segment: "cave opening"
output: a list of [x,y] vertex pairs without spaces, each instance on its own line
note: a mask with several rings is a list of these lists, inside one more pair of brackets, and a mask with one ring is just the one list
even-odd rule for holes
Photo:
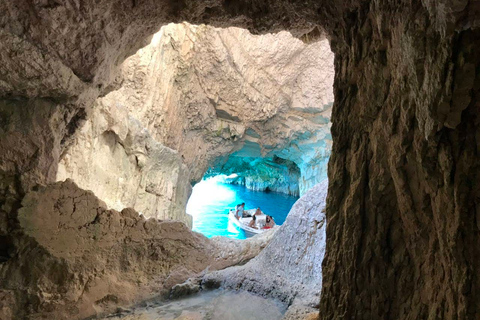
[[[192,216],[185,210],[192,186],[204,178],[217,174],[244,173],[234,184],[243,185],[251,190],[280,192],[297,198],[325,178],[331,148],[330,119],[333,100],[334,57],[326,37],[319,35],[317,41],[303,42],[284,31],[276,34],[254,35],[244,29],[232,28],[225,29],[183,23],[164,26],[152,38],[150,43],[123,62],[119,86],[94,102],[94,110],[60,160],[57,175],[58,182],[70,178],[83,188],[91,190],[111,208],[121,210],[126,207],[132,207],[147,218],[180,220],[192,227]],[[278,218],[281,223],[286,215],[283,208]]]
[[[292,260],[262,262],[272,268],[297,273],[308,273],[310,279],[319,280],[309,286],[308,295],[313,300],[320,290],[321,267],[307,265],[323,259],[324,246],[325,216],[320,207],[325,206],[327,166],[332,145],[330,116],[333,104],[334,55],[326,38],[320,35],[315,41],[303,42],[285,31],[273,34],[254,35],[244,29],[234,28],[221,29],[208,26],[184,23],[166,25],[153,36],[150,43],[122,63],[120,80],[107,94],[96,99],[93,109],[62,154],[57,173],[57,181],[72,180],[83,189],[90,190],[109,207],[133,219],[146,219],[148,225],[158,223],[165,228],[172,228],[170,236],[186,239],[196,236],[195,245],[209,249],[196,251],[207,256],[203,261],[213,269],[243,264],[259,255],[269,241],[276,241],[275,249],[282,250],[299,246],[291,257],[303,252],[305,262],[287,267]],[[230,209],[241,203],[246,203],[245,211],[260,209],[261,213],[251,227],[252,217],[241,217],[232,221]],[[162,244],[152,257],[168,257],[168,245]],[[286,282],[281,295],[284,306],[291,295],[288,291],[292,284]],[[179,221],[192,229],[167,227],[172,221]],[[177,282],[190,272],[181,272],[180,276],[168,275]],[[271,292],[270,283],[266,281],[263,290]],[[124,213],[127,207],[133,208],[140,216],[131,211]],[[290,274],[285,274],[285,280],[293,279]],[[242,223],[241,228],[231,221]],[[240,239],[242,244],[230,241]],[[200,238],[196,231],[207,237]],[[255,280],[260,272],[250,278]],[[316,229],[313,234],[307,228]]]
[[[304,205],[297,210],[291,228],[267,230],[260,238],[250,238],[226,224],[221,225],[219,217],[210,217],[221,231],[202,230],[186,208],[193,187],[222,177],[223,190],[207,190],[207,194],[226,198],[221,215],[224,220],[226,210],[243,201],[248,209],[260,207],[265,214],[274,218],[277,225],[283,225],[294,203],[325,178],[331,148],[330,119],[333,102],[334,55],[324,34],[317,35],[316,41],[301,41],[288,32],[254,35],[245,29],[225,28],[183,23],[166,25],[153,36],[150,43],[126,59],[119,69],[91,80],[88,73],[61,69],[61,77],[68,75],[71,82],[68,90],[80,90],[85,81],[106,81],[83,95],[75,93],[81,108],[72,107],[68,98],[33,99],[13,111],[7,106],[0,106],[12,114],[12,136],[18,139],[17,131],[28,132],[29,157],[37,159],[42,172],[33,171],[12,196],[8,201],[21,200],[22,206],[5,224],[24,230],[15,245],[39,256],[38,260],[24,268],[18,278],[37,276],[37,270],[53,270],[42,278],[47,284],[60,282],[66,286],[73,282],[86,289],[72,294],[73,300],[64,304],[70,306],[82,301],[93,306],[77,317],[90,316],[95,308],[99,313],[113,310],[113,306],[149,297],[154,292],[166,297],[175,292],[174,287],[205,271],[221,270],[231,266],[243,266],[260,254],[270,241],[277,241],[276,248],[283,249],[293,230],[308,234],[296,224],[311,225],[320,211]],[[2,272],[15,274],[24,256],[18,254],[22,250],[1,245],[7,239],[0,234],[0,258]],[[73,276],[63,282],[57,276],[69,273],[81,260],[81,277]],[[89,270],[106,269],[107,276],[93,274],[93,284],[85,281]],[[282,306],[287,306],[291,295],[286,284],[281,292]],[[102,287],[104,279],[115,279],[117,285],[98,291],[95,286]],[[320,276],[320,268],[308,268],[315,279]],[[136,297],[125,296],[125,287],[133,288]],[[318,243],[325,243],[322,230],[315,234]],[[11,289],[18,284],[9,278],[5,286]],[[217,234],[245,240],[236,243]],[[319,280],[310,295],[319,292]],[[264,292],[271,292],[270,283],[265,283]],[[30,170],[30,159],[21,164]],[[15,309],[21,319],[26,312]],[[41,314],[43,305],[34,306]],[[295,243],[306,243],[300,236]],[[324,206],[325,196],[318,197]],[[258,202],[259,193],[264,202]],[[318,260],[317,254],[308,254]]]
[[[274,1],[34,1],[1,1],[0,120],[0,256],[9,255],[0,265],[0,319],[50,318],[55,319],[81,319],[94,317],[145,300],[179,285],[178,292],[199,290],[199,285],[254,288],[285,299],[290,307],[284,319],[476,319],[478,315],[479,268],[479,127],[480,13],[478,1]],[[335,103],[332,114],[333,147],[331,157],[320,151],[329,162],[328,203],[325,215],[315,215],[325,209],[326,181],[310,188],[296,204],[297,222],[309,214],[310,220],[281,229],[260,254],[251,250],[260,247],[248,239],[231,246],[189,231],[185,205],[190,193],[190,184],[198,182],[215,161],[240,149],[247,135],[259,135],[261,150],[267,153],[304,130],[313,143],[320,141],[303,117],[313,112],[318,125],[331,119],[312,107],[292,103],[313,92],[323,92],[322,87],[305,87],[295,95],[283,92],[285,69],[327,50],[299,50],[297,45],[266,36],[263,47],[288,55],[281,67],[271,74],[272,68],[248,69],[258,52],[248,57],[237,46],[241,39],[214,35],[202,25],[179,33],[165,32],[164,50],[142,49],[143,55],[134,54],[160,26],[173,21],[211,24],[219,27],[240,26],[257,33],[289,30],[309,43],[327,33],[335,56]],[[303,173],[313,166],[281,154],[281,158],[294,161]],[[165,113],[150,108],[160,101],[168,101]],[[196,40],[213,40],[196,53]],[[279,57],[274,54],[265,55],[263,66]],[[291,150],[301,155],[306,149],[294,143]],[[224,54],[212,59],[211,52],[221,48]],[[311,241],[326,244],[326,248],[312,248]],[[257,45],[255,39],[246,39],[247,48]],[[286,244],[283,239],[307,239]],[[213,62],[213,69],[202,63]]]

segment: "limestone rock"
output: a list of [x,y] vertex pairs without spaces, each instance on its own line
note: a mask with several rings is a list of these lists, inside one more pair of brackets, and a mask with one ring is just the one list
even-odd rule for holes
[[325,204],[328,184],[326,180],[314,187],[298,200],[292,208],[285,222],[275,234],[264,250],[256,257],[243,266],[237,266],[205,275],[203,281],[208,286],[220,286],[224,288],[242,289],[261,295],[282,300],[286,305],[293,306],[289,316],[292,320],[295,315],[314,313],[314,308],[318,306],[322,284],[322,270],[321,263],[325,251],[326,241],[325,229],[326,231]]
[[[207,26],[180,25],[167,25],[155,35],[150,45],[140,50],[124,62],[122,87],[103,98],[104,103],[125,105],[132,115],[144,124],[158,141],[178,151],[191,171],[191,181],[198,181],[209,167],[224,160],[232,152],[242,149],[236,156],[271,157],[277,154],[281,157],[295,162],[301,168],[314,166],[319,163],[325,168],[324,158],[328,158],[331,145],[329,126],[330,113],[333,102],[333,56],[326,39],[307,45],[285,32],[260,36],[254,36],[245,30],[235,28],[217,29]],[[324,179],[327,173],[323,171],[318,179]]]
[[111,208],[118,210],[128,207],[133,207],[148,218],[152,217],[158,219],[174,219],[184,222],[191,227],[191,217],[185,213],[185,205],[191,192],[191,188],[187,170],[177,152],[155,141],[144,127],[135,119],[128,115],[128,111],[119,105],[97,105],[95,111],[76,136],[75,141],[70,148],[63,156],[57,172],[57,180],[62,181],[68,178],[74,178],[76,183],[85,189],[91,190]]
[[355,2],[360,5],[342,19],[340,29],[330,31],[339,40],[333,50],[336,56],[335,102],[332,113],[333,149],[329,164],[329,194],[327,204],[327,246],[323,268],[323,284],[320,311],[320,319],[473,319],[478,318],[480,278],[477,271],[480,267],[480,249],[476,244],[480,235],[477,222],[480,195],[479,180],[479,136],[480,43],[479,14],[472,1],[455,2],[451,1],[397,2],[394,10],[389,1],[375,2]]
[[200,285],[200,281],[199,281],[195,279],[189,278],[186,282],[173,286],[170,292],[170,298],[174,299],[199,292],[201,288]]
[[[332,114],[332,155],[329,165],[330,188],[327,209],[327,247],[323,270],[324,274],[320,316],[324,319],[397,319],[476,319],[479,302],[479,235],[478,140],[479,18],[477,1],[426,0],[422,1],[262,1],[123,1],[119,0],[51,1],[0,1],[0,27],[10,40],[3,41],[0,68],[2,105],[8,104],[7,112],[18,115],[14,118],[2,116],[1,137],[1,189],[0,198],[2,221],[2,240],[7,239],[10,256],[19,256],[25,247],[11,247],[10,243],[20,241],[16,216],[22,198],[34,185],[52,183],[56,173],[56,166],[69,138],[77,131],[89,99],[112,89],[111,82],[124,58],[145,44],[145,39],[165,23],[175,21],[203,22],[226,26],[237,25],[259,32],[291,30],[307,41],[319,25],[326,30],[335,55],[335,101]],[[63,82],[72,72],[87,86],[83,92],[76,80]],[[43,277],[40,272],[24,283],[30,285]],[[33,66],[29,65],[32,49],[38,54]],[[47,256],[38,256],[36,263],[51,261]],[[51,104],[53,112],[44,112],[44,103]],[[0,267],[3,280],[7,278],[3,262]],[[60,63],[70,70],[62,71],[56,76]],[[7,292],[20,292],[18,286]],[[47,96],[39,97],[45,88]],[[72,92],[65,96],[60,92]]]
[[92,315],[115,310],[118,305],[129,305],[147,298],[168,293],[171,287],[201,273],[205,269],[214,270],[249,260],[261,250],[269,238],[257,238],[244,243],[233,240],[220,246],[200,234],[192,232],[181,222],[146,219],[132,209],[125,209],[120,212],[107,209],[105,204],[91,192],[80,189],[72,181],[67,180],[27,193],[18,214],[19,227],[14,245],[19,252],[2,264],[0,270],[3,288],[0,294],[3,298],[0,307],[2,319],[19,318],[42,319],[48,316],[57,319],[81,319]]
[[[171,25],[165,27],[154,36],[150,44],[125,61],[123,68],[123,81],[120,88],[97,100],[93,114],[77,136],[71,148],[62,155],[57,180],[72,178],[83,188],[92,190],[111,207],[118,210],[130,206],[150,217],[176,219],[189,223],[190,217],[184,213],[192,182],[198,181],[209,167],[221,162],[233,151],[243,149],[234,156],[275,157],[276,152],[300,165],[300,178],[266,184],[250,176],[246,178],[246,184],[252,188],[277,190],[296,195],[308,188],[312,182],[325,177],[325,170],[330,148],[329,118],[332,101],[333,57],[326,40],[308,46],[285,32],[274,35],[254,36],[245,30],[233,28],[223,29],[185,24]],[[171,154],[161,144],[176,150],[179,155]],[[252,145],[256,147],[253,152],[247,148]]]
[[242,185],[249,189],[259,191],[273,191],[295,196],[299,196],[299,181],[301,177],[299,168],[294,162],[274,156],[273,158],[262,158],[240,157],[230,155],[226,164],[208,170],[206,176],[217,175],[221,174],[226,175],[223,180],[226,183]]

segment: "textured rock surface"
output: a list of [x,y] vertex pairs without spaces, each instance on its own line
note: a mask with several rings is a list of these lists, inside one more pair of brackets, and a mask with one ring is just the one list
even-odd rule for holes
[[104,105],[124,105],[132,115],[145,125],[155,139],[180,153],[191,172],[191,181],[199,181],[208,167],[242,147],[242,154],[260,157],[282,152],[284,158],[300,163],[315,162],[314,157],[321,153],[320,146],[322,142],[327,158],[330,149],[329,120],[333,98],[333,57],[326,39],[308,46],[285,32],[273,35],[252,36],[248,31],[236,28],[218,29],[206,26],[181,25],[168,25],[154,36],[152,43],[125,61],[123,68],[123,82],[121,88],[101,99]]
[[27,194],[18,213],[19,226],[22,234],[18,234],[14,244],[18,249],[18,253],[3,264],[0,273],[2,285],[1,319],[30,317],[34,319],[49,316],[55,319],[78,319],[95,314],[110,311],[118,305],[127,305],[149,297],[168,293],[171,287],[206,269],[213,270],[245,262],[257,255],[270,239],[273,233],[243,241],[216,239],[212,241],[197,233],[193,233],[181,222],[146,219],[130,208],[120,211],[110,210],[91,192],[80,189],[71,181],[67,180]]
[[[60,156],[69,144],[70,139],[87,116],[94,101],[99,94],[103,95],[118,86],[119,67],[126,57],[148,43],[150,36],[166,23],[177,21],[204,22],[220,26],[246,26],[254,32],[279,31],[287,27],[300,36],[316,26],[314,9],[290,3],[273,4],[270,11],[266,2],[248,10],[249,5],[211,1],[206,2],[188,1],[177,2],[151,0],[127,3],[122,0],[109,0],[77,2],[39,1],[20,0],[0,2],[0,12],[5,13],[0,18],[0,100],[6,111],[2,114],[1,149],[0,168],[1,180],[0,205],[1,236],[5,235],[8,229],[15,228],[15,212],[24,194],[36,183],[44,184],[55,182],[56,168]],[[304,16],[292,15],[293,10],[298,10]]]
[[328,183],[326,180],[312,188],[294,204],[285,223],[281,226],[267,246],[260,254],[245,265],[226,269],[205,275],[203,282],[208,286],[219,285],[224,288],[248,290],[260,295],[278,299],[293,309],[287,314],[290,319],[301,318],[300,316],[314,312],[320,301],[320,293],[322,286],[322,271],[321,264],[325,252],[326,240],[325,232],[326,228],[325,207]]
[[[25,191],[36,183],[51,183],[55,177],[58,158],[81,119],[89,97],[108,91],[116,67],[164,23],[173,21],[208,22],[220,25],[238,25],[259,32],[287,29],[303,35],[317,25],[323,26],[329,34],[332,50],[336,54],[335,99],[332,133],[334,144],[329,170],[330,184],[327,212],[327,248],[324,264],[324,284],[320,309],[322,319],[416,319],[420,318],[475,319],[479,304],[479,239],[478,134],[479,7],[476,0],[374,1],[354,0],[340,1],[202,1],[166,2],[153,0],[128,2],[117,0],[66,2],[18,0],[0,2],[2,42],[1,58],[2,103],[15,118],[2,116],[1,137],[1,219],[8,231],[9,242],[15,239],[16,211]],[[11,257],[20,253],[10,246],[6,251]],[[63,75],[74,77],[68,86],[62,79]],[[43,102],[51,106],[51,112],[43,112]],[[39,117],[22,116],[31,113]]]
[[[253,8],[251,3],[243,3],[225,2],[217,0],[202,2],[188,0],[180,2],[164,0],[160,1],[154,0],[127,3],[121,0],[88,1],[81,3],[65,3],[45,1],[32,2],[27,0],[21,0],[13,2],[5,1],[0,2],[0,11],[5,13],[0,21],[3,36],[9,38],[5,47],[15,53],[2,55],[2,68],[5,79],[2,87],[7,94],[36,96],[43,86],[54,92],[45,96],[57,96],[59,88],[67,88],[68,93],[77,81],[68,82],[70,75],[74,75],[87,85],[106,87],[116,74],[115,70],[127,56],[147,44],[146,40],[164,24],[172,22],[189,21],[193,23],[208,23],[219,26],[242,26],[256,32],[277,31],[288,29],[299,35],[309,32],[316,24],[313,19],[315,15],[315,9],[285,2],[271,3],[257,3]],[[32,54],[36,59],[37,63],[26,65],[19,64],[20,61],[32,61]],[[22,50],[16,51],[21,47],[32,48],[23,55]],[[295,16],[291,10],[297,10]]]
[[190,182],[187,169],[177,152],[155,141],[140,123],[129,115],[127,110],[119,105],[105,105],[98,104],[93,114],[76,136],[75,141],[67,152],[63,155],[57,174],[57,180],[62,181],[68,178],[73,178],[84,189],[91,190],[111,208],[118,210],[128,207],[134,208],[149,218],[181,220],[191,227],[191,217],[185,214],[185,205],[191,192]]
[[[63,155],[57,179],[71,178],[84,188],[92,190],[111,207],[120,210],[124,207],[130,206],[150,217],[178,219],[189,223],[190,217],[184,213],[191,181],[199,181],[209,166],[224,161],[230,153],[242,148],[236,155],[242,156],[265,157],[280,153],[303,168],[300,179],[293,174],[290,180],[267,184],[264,180],[274,180],[273,176],[260,179],[249,175],[244,183],[254,189],[269,189],[297,195],[312,183],[326,176],[326,165],[331,145],[329,130],[330,109],[333,99],[333,57],[326,39],[308,46],[285,32],[274,35],[254,36],[245,30],[235,28],[223,29],[185,24],[171,25],[165,27],[153,37],[151,44],[126,60],[122,69],[123,81],[120,88],[97,100],[93,114],[77,136],[71,148]],[[151,139],[178,151],[188,170],[163,148]],[[275,175],[283,178],[284,171]]]
[[294,162],[276,157],[272,158],[257,158],[229,156],[228,161],[223,165],[213,168],[207,172],[206,176],[222,174],[229,175],[224,178],[225,183],[242,185],[249,189],[259,191],[272,191],[279,192],[299,197],[299,189],[300,171],[298,167]]
[[480,202],[479,109],[478,91],[480,87],[480,15],[477,1],[426,1],[418,2],[398,1],[394,10],[389,2],[376,2],[362,2],[349,13],[331,12],[335,16],[343,17],[336,31],[331,31],[337,41],[332,41],[336,59],[335,103],[332,115],[333,150],[329,165],[329,194],[327,206],[327,247],[323,269],[324,281],[320,310],[321,319],[478,319],[480,280],[480,248],[474,244],[478,242],[480,234],[478,215]]

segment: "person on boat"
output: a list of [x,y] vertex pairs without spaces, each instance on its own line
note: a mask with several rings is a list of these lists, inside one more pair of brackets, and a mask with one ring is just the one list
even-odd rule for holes
[[275,221],[274,223],[273,217],[272,217],[268,215],[266,217],[266,222],[264,227],[262,228],[265,229],[269,229],[274,227],[275,225]]
[[253,215],[258,216],[263,214],[263,213],[260,208],[259,206],[256,210],[255,214]]
[[256,215],[253,215],[252,219],[249,224],[248,226],[252,228],[257,229],[256,224]]
[[242,203],[236,206],[236,211],[235,215],[238,220],[240,217],[244,217],[245,213],[244,211],[245,203]]

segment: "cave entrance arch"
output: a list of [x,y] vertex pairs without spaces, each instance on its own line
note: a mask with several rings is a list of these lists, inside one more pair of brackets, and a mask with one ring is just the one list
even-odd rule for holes
[[244,29],[235,28],[221,29],[203,25],[199,26],[184,23],[167,25],[154,35],[150,43],[125,61],[122,67],[122,82],[120,86],[95,102],[94,111],[76,137],[71,147],[62,155],[57,176],[58,181],[71,178],[84,188],[92,190],[111,207],[120,210],[125,207],[132,207],[147,217],[182,220],[191,226],[191,219],[185,212],[190,186],[201,180],[207,170],[221,163],[225,164],[227,158],[243,157],[270,158],[272,165],[277,158],[295,163],[300,172],[298,182],[294,181],[289,194],[300,195],[326,176],[326,167],[331,148],[330,117],[333,100],[333,56],[327,39],[319,38],[317,42],[305,43],[286,32],[256,36]]
[[[430,315],[452,319],[459,314],[473,317],[478,301],[473,297],[479,281],[474,271],[478,269],[478,234],[474,220],[478,191],[474,182],[478,175],[478,161],[470,160],[478,148],[475,135],[478,130],[478,88],[475,73],[478,68],[478,12],[475,1],[462,2],[444,1],[404,2],[399,10],[393,10],[390,2],[352,1],[345,5],[326,2],[311,3],[283,1],[268,2],[230,1],[197,2],[115,1],[87,1],[79,3],[8,1],[1,4],[5,16],[2,27],[6,54],[2,55],[6,86],[2,84],[2,94],[7,104],[13,99],[23,114],[19,122],[16,117],[7,117],[5,122],[17,124],[6,130],[2,146],[10,151],[21,145],[30,151],[4,153],[8,164],[5,168],[2,201],[11,212],[2,212],[2,234],[16,228],[14,216],[23,197],[36,184],[50,184],[54,181],[57,161],[85,114],[85,108],[97,96],[109,92],[113,69],[164,22],[183,19],[194,22],[245,25],[257,31],[291,29],[301,34],[317,23],[323,23],[331,34],[336,53],[341,55],[337,62],[336,147],[331,164],[332,172],[330,212],[335,221],[328,239],[340,239],[345,242],[332,244],[326,273],[328,298],[322,301],[323,318],[366,316],[376,317],[425,318]],[[373,255],[371,248],[382,242],[386,244],[384,255]],[[382,157],[372,160],[372,151],[396,156],[388,159]],[[30,57],[35,56],[35,68],[21,68]],[[369,171],[369,162],[379,165],[379,171]],[[433,163],[442,165],[423,167],[417,163]],[[439,252],[435,260],[430,263],[432,252]],[[373,307],[370,301],[381,301]],[[419,148],[410,148],[412,141]],[[417,186],[410,193],[409,185]],[[378,83],[388,84],[379,89]],[[435,270],[444,270],[440,276]]]

